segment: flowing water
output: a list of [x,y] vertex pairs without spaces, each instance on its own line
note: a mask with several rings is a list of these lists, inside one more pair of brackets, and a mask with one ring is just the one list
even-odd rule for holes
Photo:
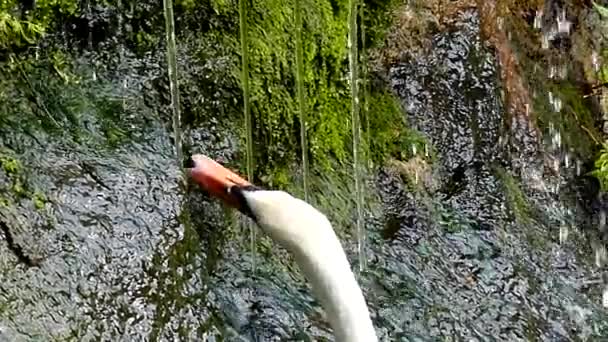
[[[239,0],[239,16],[240,32],[241,54],[241,82],[243,94],[243,107],[245,126],[246,154],[246,162],[247,180],[253,182],[254,163],[253,160],[253,133],[252,120],[250,106],[249,64],[248,54],[249,55],[248,31],[247,18],[247,2],[244,0]],[[254,256],[252,260],[252,269],[256,270],[255,257],[257,248],[257,230],[251,222],[247,223],[249,229],[250,239],[250,251]]]
[[164,0],[163,3],[166,28],[167,62],[170,87],[171,104],[173,115],[172,120],[175,143],[176,157],[179,166],[181,164],[183,159],[182,150],[181,118],[179,94],[179,90],[177,66],[177,52],[175,38],[175,32],[172,0]]
[[[0,341],[74,340],[149,341],[203,340],[231,341],[331,340],[331,333],[318,303],[284,252],[260,240],[256,273],[251,273],[253,255],[246,251],[249,245],[218,202],[193,189],[186,192],[179,186],[181,173],[175,162],[173,132],[166,128],[173,120],[173,108],[162,104],[171,90],[161,54],[135,55],[127,49],[121,62],[107,56],[110,47],[102,45],[99,51],[82,53],[74,72],[83,77],[76,85],[48,75],[48,68],[28,68],[28,83],[14,98],[33,99],[50,114],[75,112],[77,125],[57,117],[58,131],[45,116],[30,116],[23,105],[15,122],[0,116],[0,188],[40,189],[48,198],[41,203],[27,193],[0,207]],[[547,128],[547,146],[525,117],[508,117],[501,99],[497,55],[481,40],[479,13],[469,10],[458,16],[451,29],[432,34],[426,48],[391,65],[387,78],[406,109],[409,123],[427,136],[437,155],[433,170],[413,163],[425,191],[414,191],[395,169],[386,168],[374,176],[380,208],[367,201],[360,208],[366,215],[368,265],[359,278],[381,341],[601,341],[608,333],[608,314],[602,304],[605,274],[596,264],[596,252],[585,239],[605,223],[605,205],[592,178],[580,176],[577,156],[561,159],[559,173],[551,173],[554,158],[546,146],[563,149],[579,140],[568,137],[569,129]],[[181,84],[191,95],[182,97],[185,109],[197,100],[209,112],[196,121],[184,113],[185,141],[225,164],[238,159],[241,124],[222,119],[223,107],[236,96],[223,85],[237,63],[220,54],[205,56],[205,63],[194,64],[186,43],[179,58]],[[351,204],[356,185],[353,181],[328,185],[323,196],[315,199],[334,222],[354,222],[357,218],[338,209]],[[337,230],[351,262],[356,263],[360,244],[352,241],[359,231]],[[204,86],[212,89],[210,98],[195,97]],[[20,161],[22,173],[17,177],[12,157]],[[560,96],[563,112],[573,104]]]
[[295,0],[295,6],[294,11],[296,30],[296,83],[298,103],[300,118],[300,133],[301,137],[300,142],[302,153],[302,177],[304,197],[305,201],[309,201],[309,185],[308,187],[309,177],[308,146],[306,128],[307,130],[307,125],[304,88],[304,72],[303,67],[304,63],[303,59],[302,32],[302,20],[300,0]]
[[348,41],[349,51],[349,70],[352,102],[351,103],[351,113],[352,135],[353,146],[352,150],[354,187],[354,191],[356,210],[356,232],[358,247],[358,251],[359,267],[360,271],[365,271],[367,260],[365,243],[366,239],[366,234],[363,219],[363,209],[362,168],[360,158],[361,138],[359,84],[360,82],[359,76],[358,25],[358,17],[359,1],[355,0],[349,0],[349,37]]
[[369,78],[369,56],[366,44],[366,10],[365,3],[361,3],[361,7],[359,11],[359,26],[361,46],[360,51],[360,58],[361,74],[360,78],[362,87],[362,94],[360,97],[362,105],[361,108],[361,117],[363,118],[364,132],[366,133],[364,139],[364,144],[366,147],[364,151],[364,160],[368,161],[367,169],[371,169],[373,168],[371,156],[370,145],[371,140],[370,131],[370,121],[369,115],[370,111],[369,104],[370,83]]

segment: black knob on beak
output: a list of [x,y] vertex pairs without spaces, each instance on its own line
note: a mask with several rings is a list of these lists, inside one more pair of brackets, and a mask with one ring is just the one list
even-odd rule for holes
[[184,162],[184,168],[194,168],[195,166],[194,160],[193,160],[191,156]]

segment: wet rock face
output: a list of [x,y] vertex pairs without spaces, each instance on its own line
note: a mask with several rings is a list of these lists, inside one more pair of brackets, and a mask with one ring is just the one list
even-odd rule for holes
[[[478,22],[475,14],[465,14],[455,28],[434,36],[430,50],[411,53],[412,58],[390,68],[392,86],[402,100],[410,123],[428,137],[440,155],[435,165],[441,172],[441,190],[430,194],[414,192],[388,173],[378,177],[387,218],[380,236],[386,240],[380,247],[374,246],[376,262],[369,265],[382,275],[373,286],[379,286],[391,295],[375,297],[374,308],[387,324],[379,330],[394,339],[427,340],[458,337],[467,340],[497,339],[506,341],[525,340],[554,341],[600,336],[608,330],[606,323],[595,319],[607,316],[601,307],[601,282],[594,273],[592,263],[579,255],[589,248],[576,239],[559,245],[558,227],[565,222],[563,213],[568,211],[540,172],[538,189],[518,190],[499,169],[536,169],[541,147],[529,128],[510,125],[512,140],[500,139],[505,114],[497,90],[497,73],[493,58],[482,46],[478,36]],[[519,201],[524,208],[531,201],[540,214],[526,222],[520,221],[514,213],[513,202]],[[578,291],[588,281],[600,284],[594,291]],[[395,319],[387,308],[391,306],[401,309],[401,319]],[[577,211],[571,222],[583,222],[586,214]],[[594,201],[581,194],[579,201]],[[526,146],[510,146],[523,141],[528,142]]]
[[[476,16],[470,13],[454,29],[434,37],[429,51],[413,53],[409,61],[390,68],[390,77],[394,88],[401,98],[408,114],[408,120],[412,126],[425,133],[439,153],[438,166],[442,173],[443,187],[441,191],[445,194],[445,200],[468,213],[472,217],[476,217],[484,221],[494,216],[499,206],[498,189],[491,168],[495,161],[501,162],[501,147],[499,143],[500,130],[503,125],[502,108],[497,89],[497,73],[492,54],[484,48],[479,36],[478,21]],[[485,194],[492,194],[494,198]]]
[[[117,333],[112,326],[123,325],[125,336],[134,336],[128,323],[151,314],[146,298],[155,279],[146,277],[146,269],[154,267],[154,258],[165,253],[163,245],[178,235],[175,223],[179,203],[177,175],[171,147],[165,137],[139,144],[134,143],[116,151],[74,150],[63,144],[46,140],[43,145],[32,144],[21,156],[29,170],[39,170],[42,176],[32,175],[49,198],[55,222],[41,234],[39,223],[31,219],[36,214],[33,209],[19,208],[19,213],[26,216],[21,220],[5,220],[8,227],[26,249],[35,246],[43,250],[44,256],[34,268],[22,262],[3,249],[1,261],[3,278],[0,286],[1,300],[5,305],[2,311],[1,330],[9,340],[19,340],[24,336],[37,336],[44,339],[53,337],[61,339],[70,334],[75,334],[86,340],[94,337],[114,339]],[[148,330],[152,327],[143,321],[139,329]],[[22,142],[29,140],[22,136]]]

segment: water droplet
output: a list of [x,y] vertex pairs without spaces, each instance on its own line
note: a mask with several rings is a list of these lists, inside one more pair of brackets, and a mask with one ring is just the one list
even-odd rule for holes
[[591,55],[591,62],[593,66],[595,72],[598,72],[600,68],[599,61],[599,59],[597,51],[593,51]]
[[541,29],[542,27],[542,23],[543,11],[536,11],[536,15],[534,19],[534,28],[537,29]]
[[562,141],[561,140],[561,133],[557,130],[555,130],[555,132],[552,136],[552,147],[557,150],[557,149],[561,148]]
[[559,68],[559,72],[558,77],[561,79],[565,79],[567,76],[568,70],[568,66],[565,64]]
[[[560,166],[560,162],[558,158],[553,158],[553,168],[557,174],[558,172],[559,174]],[[559,184],[556,184],[556,194],[559,190]]]
[[559,237],[560,244],[564,244],[567,240],[569,232],[569,230],[567,226],[565,225],[560,226]]
[[554,104],[554,111],[556,112],[560,112],[562,107],[562,103],[561,99],[557,98],[554,101],[553,106]]
[[557,18],[557,29],[559,33],[565,33],[569,35],[572,24],[566,17],[566,13],[565,10],[563,10],[560,17]]
[[547,34],[543,34],[541,40],[541,48],[546,50],[547,49],[549,48],[549,38]]
[[601,245],[595,248],[595,262],[597,267],[600,268],[603,266],[606,260],[607,255],[605,246]]

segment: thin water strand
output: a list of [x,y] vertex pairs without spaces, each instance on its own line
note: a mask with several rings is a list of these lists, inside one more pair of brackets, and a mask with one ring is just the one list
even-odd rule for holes
[[370,127],[369,118],[369,71],[368,67],[369,63],[369,58],[366,47],[366,37],[365,14],[366,10],[365,3],[361,3],[361,8],[359,12],[360,19],[361,51],[361,80],[363,89],[362,100],[362,116],[364,121],[364,125],[365,138],[364,143],[366,147],[364,151],[365,153],[364,158],[367,162],[368,168],[372,168]]
[[349,38],[348,42],[349,48],[350,79],[351,91],[351,116],[353,140],[353,162],[355,191],[356,213],[356,231],[358,246],[359,265],[360,271],[364,271],[366,267],[365,245],[366,239],[364,227],[363,228],[361,185],[361,176],[359,155],[360,141],[360,127],[358,87],[358,47],[357,22],[358,0],[349,0]]
[[[241,41],[242,72],[241,77],[242,88],[243,92],[244,114],[246,134],[246,158],[247,178],[251,183],[253,180],[253,171],[254,167],[253,163],[252,126],[252,120],[250,110],[250,97],[249,74],[248,47],[247,8],[247,2],[244,0],[239,0],[240,41]],[[250,248],[252,255],[252,268],[254,272],[256,268],[256,249],[257,237],[256,230],[252,222],[248,222],[250,241]]]
[[297,94],[300,118],[300,132],[302,155],[302,178],[304,195],[305,201],[309,202],[309,189],[308,184],[309,178],[308,151],[307,134],[306,130],[307,124],[304,93],[303,66],[302,29],[301,5],[299,0],[295,0],[295,14],[296,36],[296,82]]
[[175,29],[174,23],[173,6],[172,0],[163,0],[166,29],[167,59],[169,80],[170,82],[171,104],[173,115],[173,127],[175,142],[176,158],[181,169],[183,157],[182,158],[181,121],[180,102],[179,95],[178,80],[176,54]]

